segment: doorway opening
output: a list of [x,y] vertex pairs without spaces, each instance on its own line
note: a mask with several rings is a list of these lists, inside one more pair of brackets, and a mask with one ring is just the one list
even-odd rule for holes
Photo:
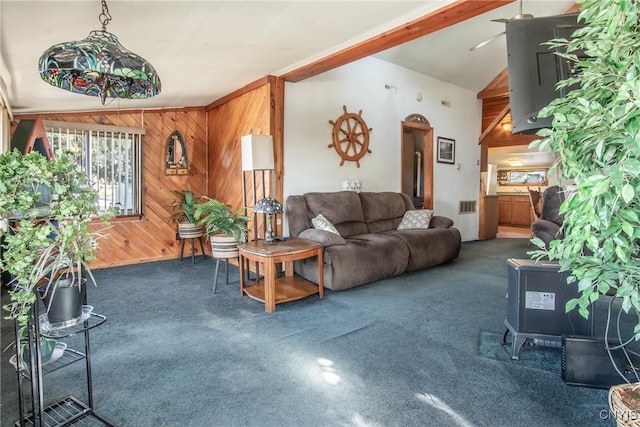
[[418,114],[413,114],[402,120],[401,151],[401,191],[412,198],[414,205],[417,209],[433,209],[433,129],[425,117]]

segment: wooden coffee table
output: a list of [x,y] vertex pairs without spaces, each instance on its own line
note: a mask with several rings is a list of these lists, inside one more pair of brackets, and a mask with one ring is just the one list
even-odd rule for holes
[[[265,303],[265,312],[274,312],[276,304],[297,300],[317,293],[322,300],[323,296],[323,246],[315,241],[289,237],[282,241],[268,243],[263,240],[254,241],[238,245],[240,261],[240,288],[241,296],[245,294],[254,299]],[[318,258],[318,285],[299,277],[294,277],[293,261],[314,257]],[[263,264],[264,279],[248,284],[245,280],[245,268],[246,260]],[[285,277],[277,277],[276,263],[284,263]]]

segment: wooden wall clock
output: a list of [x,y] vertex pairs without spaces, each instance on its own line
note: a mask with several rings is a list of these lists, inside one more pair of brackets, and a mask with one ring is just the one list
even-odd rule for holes
[[333,143],[327,146],[330,148],[333,147],[341,158],[340,166],[342,167],[345,161],[352,161],[356,162],[357,167],[361,167],[359,161],[366,153],[371,153],[369,147],[369,133],[373,128],[368,128],[361,116],[362,109],[357,114],[348,112],[346,106],[343,106],[344,113],[335,121],[329,119],[329,123],[333,126],[332,137]]

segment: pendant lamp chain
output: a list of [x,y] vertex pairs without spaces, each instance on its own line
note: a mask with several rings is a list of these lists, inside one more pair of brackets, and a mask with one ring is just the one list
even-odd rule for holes
[[100,15],[99,16],[99,20],[102,25],[102,30],[106,32],[106,27],[109,23],[112,18],[109,12],[108,6],[107,5],[106,0],[101,0],[102,6],[102,11]]

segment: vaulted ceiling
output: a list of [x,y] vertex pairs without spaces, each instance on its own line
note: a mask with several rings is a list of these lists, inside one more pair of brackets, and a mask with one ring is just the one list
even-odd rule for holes
[[[510,18],[518,13],[520,4],[514,0],[363,1],[112,1],[108,3],[112,19],[106,29],[116,35],[125,47],[149,60],[162,78],[162,93],[155,98],[144,100],[118,100],[103,108],[96,98],[67,93],[41,82],[37,68],[38,58],[50,45],[85,38],[90,31],[99,29],[100,2],[96,1],[33,1],[1,0],[0,8],[0,86],[15,113],[55,111],[85,111],[106,108],[158,108],[206,105],[266,75],[277,75],[294,82],[370,55],[476,92],[482,91],[506,66],[506,50],[503,36],[481,49],[471,52],[469,47],[504,30],[504,24],[490,21],[499,18]],[[573,1],[524,0],[522,6],[525,13],[542,16],[564,13],[572,5]]]

